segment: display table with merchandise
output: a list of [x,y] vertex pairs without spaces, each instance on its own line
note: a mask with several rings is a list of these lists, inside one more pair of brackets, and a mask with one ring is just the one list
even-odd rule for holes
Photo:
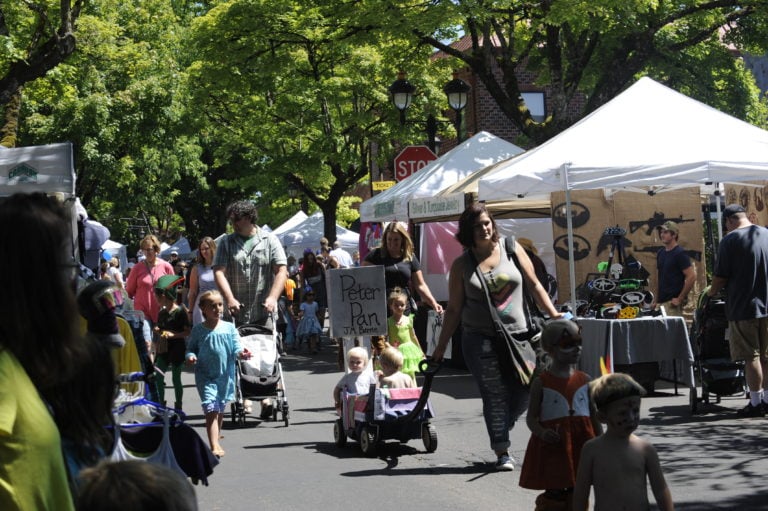
[[583,349],[579,368],[594,377],[601,375],[601,358],[606,361],[606,367],[610,372],[628,369],[648,363],[659,363],[659,377],[675,382],[675,393],[679,382],[690,388],[694,386],[693,357],[686,324],[682,317],[648,317],[632,319],[597,319],[581,318],[577,320],[582,327]]

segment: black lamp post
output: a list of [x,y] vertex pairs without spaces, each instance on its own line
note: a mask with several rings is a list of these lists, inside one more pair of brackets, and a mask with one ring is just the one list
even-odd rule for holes
[[292,200],[292,204],[295,204],[295,201],[298,196],[299,191],[295,184],[291,182],[289,182],[287,190],[288,194],[288,195]]
[[[461,118],[461,112],[466,106],[469,92],[471,87],[454,73],[454,78],[444,86],[443,90],[447,95],[449,106],[456,112],[456,118],[454,124],[458,141],[462,141]],[[398,79],[394,81],[388,89],[393,103],[400,113],[400,125],[407,124],[405,111],[411,106],[414,92],[416,88],[406,79],[405,73],[401,71],[398,75]],[[424,128],[428,136],[428,145],[431,151],[436,152],[436,139],[438,124],[446,121],[439,121],[430,113],[424,123]]]
[[463,139],[462,132],[462,110],[466,107],[468,99],[468,94],[471,89],[469,85],[458,77],[458,73],[454,72],[453,79],[446,84],[443,89],[447,97],[449,105],[455,112],[455,128],[457,133],[457,137],[460,142]]

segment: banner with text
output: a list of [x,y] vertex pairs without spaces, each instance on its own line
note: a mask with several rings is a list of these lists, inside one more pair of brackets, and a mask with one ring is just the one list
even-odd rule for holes
[[383,266],[366,266],[344,269],[334,269],[328,271],[328,305],[331,337],[351,337],[361,335],[369,336],[374,335],[387,335],[387,318],[386,289]]
[[460,192],[442,197],[434,197],[411,199],[409,202],[409,218],[414,219],[442,216],[460,215],[464,211],[465,207],[464,192]]

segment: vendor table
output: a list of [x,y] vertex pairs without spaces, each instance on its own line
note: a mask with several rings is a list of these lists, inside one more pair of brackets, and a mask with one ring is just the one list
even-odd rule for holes
[[614,365],[633,364],[647,362],[660,362],[661,376],[675,382],[676,393],[678,379],[690,388],[694,386],[693,357],[686,324],[682,317],[648,317],[643,318],[615,320],[601,319],[577,319],[582,327],[583,349],[579,368],[594,377],[600,376],[600,358],[608,356],[609,368],[612,373]]

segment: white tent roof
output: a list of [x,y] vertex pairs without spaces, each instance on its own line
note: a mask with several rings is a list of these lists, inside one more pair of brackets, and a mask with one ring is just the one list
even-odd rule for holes
[[645,77],[578,123],[541,145],[498,166],[496,171],[479,181],[479,199],[489,201],[536,196],[560,190],[571,189],[619,188],[629,186],[662,189],[718,182],[735,182],[765,179],[768,174],[768,132],[723,113]]
[[[320,238],[324,236],[324,217],[322,212],[316,212],[294,227],[284,232],[276,234],[281,243],[285,248],[286,255],[293,254],[296,258],[301,257],[304,249],[309,248],[317,251],[320,247]],[[349,230],[337,225],[336,230],[337,239],[343,248],[351,253],[356,250],[358,250],[359,234],[353,231]]]
[[408,217],[408,201],[413,198],[428,197],[433,196],[443,189],[453,184],[479,169],[521,153],[524,150],[487,132],[479,132],[407,178],[389,189],[360,204],[361,222],[372,222],[405,221]]
[[278,235],[298,225],[309,217],[304,212],[300,210],[290,218],[280,225],[273,230],[271,232],[277,236]]

